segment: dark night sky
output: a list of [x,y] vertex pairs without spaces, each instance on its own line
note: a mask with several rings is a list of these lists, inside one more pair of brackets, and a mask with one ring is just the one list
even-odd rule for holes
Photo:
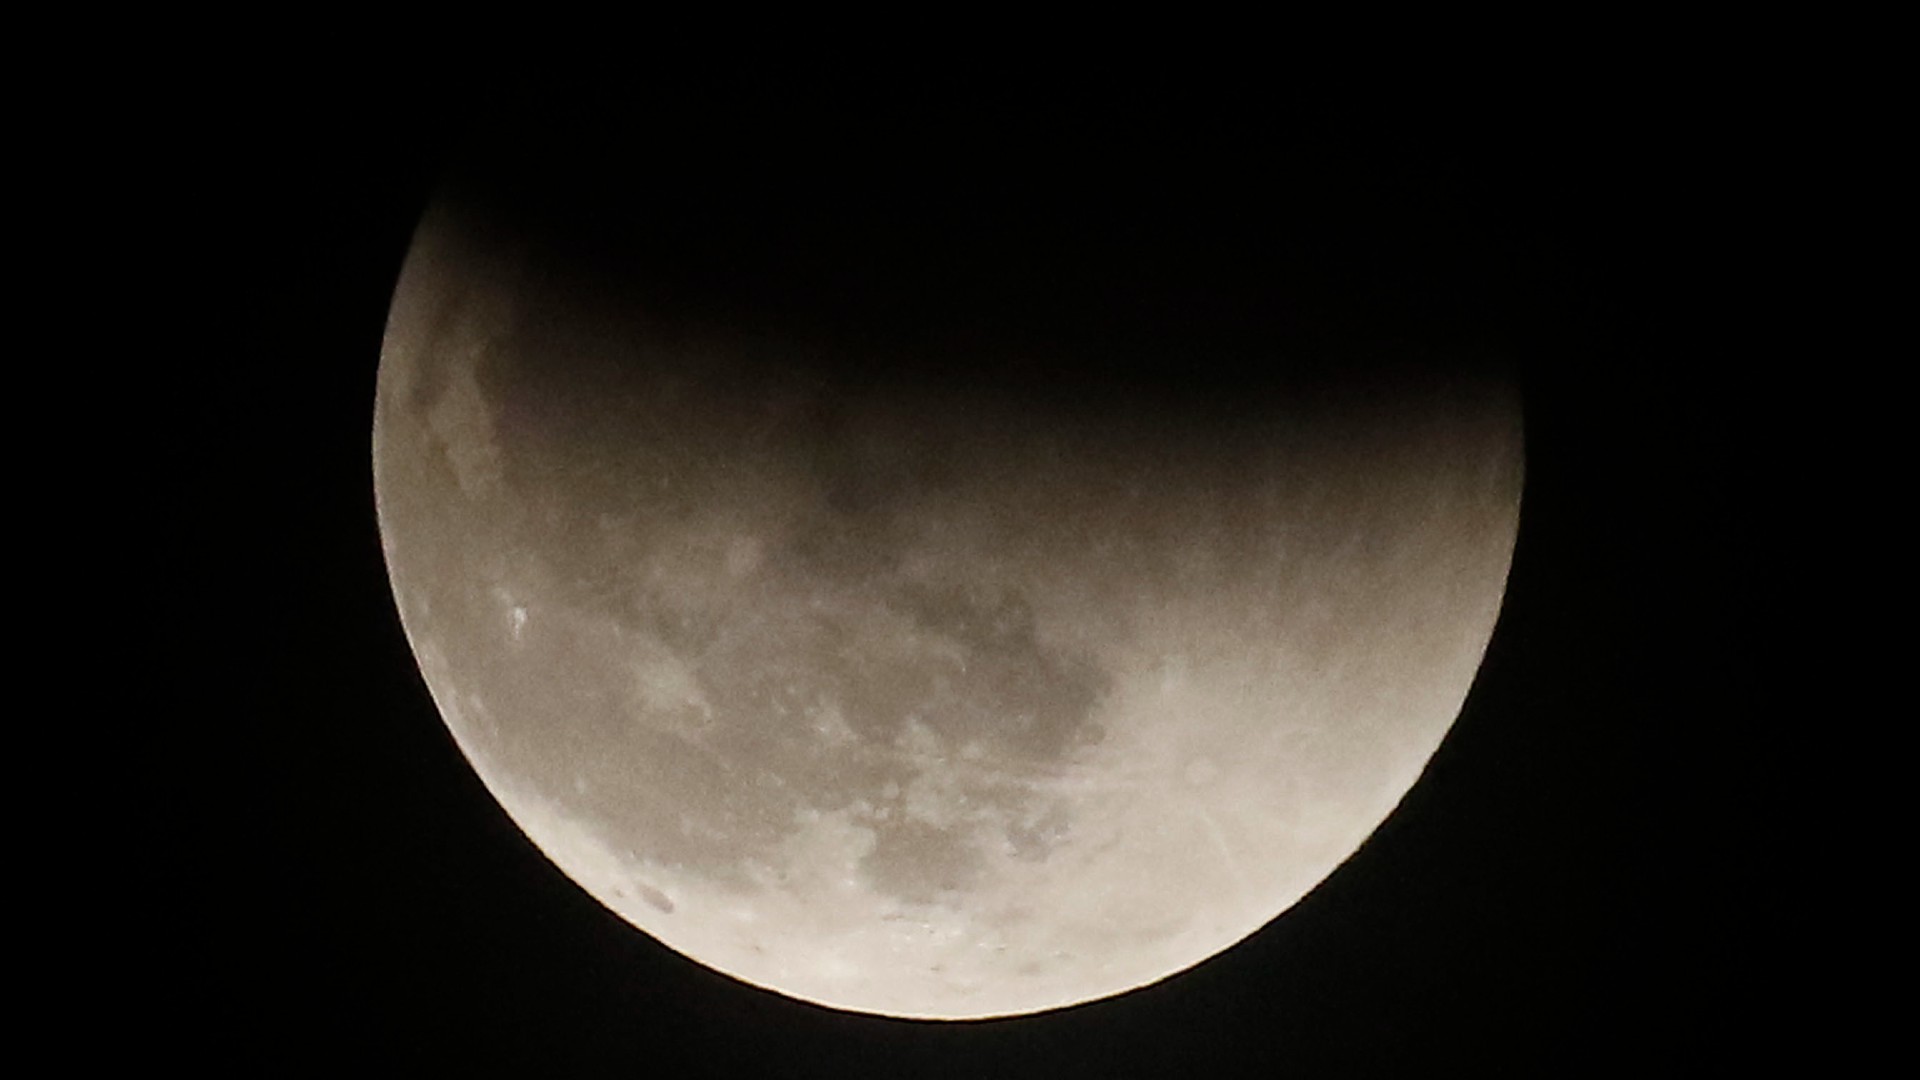
[[[1287,915],[1235,949],[1169,982],[1114,1000],[1023,1020],[940,1026],[837,1014],[732,983],[644,938],[575,888],[518,834],[461,759],[428,699],[390,602],[373,514],[369,446],[374,379],[386,306],[412,226],[459,131],[494,130],[426,95],[395,91],[394,105],[294,112],[235,200],[258,219],[260,336],[275,440],[247,466],[285,521],[276,589],[290,589],[268,710],[271,812],[261,817],[273,899],[245,923],[237,1046],[275,1058],[562,1075],[612,1068],[671,1076],[1363,1075],[1473,1065],[1554,1075],[1708,1054],[1726,1011],[1732,931],[1715,892],[1724,875],[1697,755],[1732,728],[1743,664],[1722,633],[1743,615],[1706,602],[1749,571],[1719,530],[1736,510],[1721,417],[1698,406],[1731,370],[1696,334],[1703,251],[1713,242],[1712,148],[1682,112],[1601,92],[1387,100],[1085,88],[1042,105],[947,91],[902,95],[634,94],[646,152],[681,169],[668,249],[757,267],[743,291],[843,320],[874,297],[860,257],[919,225],[963,175],[997,183],[970,220],[933,229],[975,255],[1071,269],[1091,264],[1021,253],[1110,240],[1114,220],[1137,222],[1125,250],[1154,269],[1125,279],[1147,339],[1216,304],[1230,324],[1290,282],[1342,340],[1480,342],[1519,363],[1527,405],[1528,481],[1508,600],[1464,715],[1402,808],[1351,862]],[[825,245],[841,277],[796,286],[784,245]],[[1308,251],[1275,274],[1250,244],[1285,235]],[[1117,275],[1055,292],[1084,320]],[[514,128],[530,147],[584,130],[558,122],[533,139],[520,112]],[[865,192],[921,191],[878,213]],[[1197,372],[1225,395],[1243,370]],[[1051,227],[1067,205],[1085,208],[1070,230]],[[1294,204],[1262,202],[1275,175]],[[1131,181],[1076,194],[1119,170]]]

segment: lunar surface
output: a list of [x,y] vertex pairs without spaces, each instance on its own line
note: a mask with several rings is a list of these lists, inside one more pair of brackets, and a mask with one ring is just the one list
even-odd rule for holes
[[747,983],[831,1007],[903,1017],[974,1018],[1035,1012],[1110,996],[1166,978],[1232,946],[1284,912],[1354,852],[1411,788],[1459,712],[1494,626],[1515,541],[1523,464],[1518,398],[1497,379],[1371,381],[1363,392],[1293,392],[1265,382],[1229,409],[1162,406],[1150,393],[1028,393],[967,371],[832,360],[833,341],[691,322],[639,292],[581,287],[522,242],[439,204],[420,226],[393,303],[380,371],[374,431],[375,492],[394,594],[426,682],[459,747],[514,821],[574,881],[634,926],[684,955]]

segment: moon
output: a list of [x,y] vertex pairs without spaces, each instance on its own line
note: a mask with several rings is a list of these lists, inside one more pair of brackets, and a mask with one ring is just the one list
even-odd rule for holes
[[1519,398],[1503,378],[1376,363],[1362,376],[1265,377],[1189,393],[1180,365],[1050,364],[1058,338],[988,329],[924,342],[792,319],[739,323],[639,274],[593,275],[455,198],[438,199],[421,222],[395,292],[382,352],[373,429],[374,490],[393,594],[426,684],[458,746],[509,816],[564,873],[618,916],[680,954],[751,985],[833,1008],[905,1018],[970,1019],[1040,1012],[1118,995],[1194,967],[1277,919],[1353,854],[1413,786],[1461,709],[1498,616],[1516,536],[1524,460]]

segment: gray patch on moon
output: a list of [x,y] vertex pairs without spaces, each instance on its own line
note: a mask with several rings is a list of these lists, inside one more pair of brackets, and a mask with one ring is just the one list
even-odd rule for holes
[[644,901],[657,910],[665,914],[671,914],[675,909],[674,904],[661,890],[641,882],[634,882],[634,887]]
[[897,820],[876,829],[875,848],[861,860],[861,868],[870,884],[880,892],[913,903],[932,903],[971,890],[985,873],[986,854],[948,830],[913,820]]
[[1014,858],[1030,862],[1044,861],[1057,847],[1069,839],[1071,832],[1071,816],[1064,804],[1055,801],[1038,813],[1010,822],[1006,828],[1006,841]]

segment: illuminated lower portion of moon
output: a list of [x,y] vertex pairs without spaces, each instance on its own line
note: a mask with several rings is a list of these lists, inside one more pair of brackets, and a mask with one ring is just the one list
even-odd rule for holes
[[774,340],[683,332],[645,310],[574,295],[527,269],[523,256],[439,211],[421,228],[394,302],[380,378],[375,433],[376,494],[396,598],[428,685],[460,747],[519,827],[573,880],[629,922],[682,954],[748,983],[832,1007],[905,1017],[968,1018],[1028,1013],[1107,997],[1166,978],[1230,947],[1281,914],[1349,857],[1409,790],[1459,711],[1495,622],[1516,533],[1521,471],[1518,406],[1492,382],[1319,402],[1254,402],[1218,428],[1166,419],[1144,401],[1074,405],[910,379],[851,379]]

